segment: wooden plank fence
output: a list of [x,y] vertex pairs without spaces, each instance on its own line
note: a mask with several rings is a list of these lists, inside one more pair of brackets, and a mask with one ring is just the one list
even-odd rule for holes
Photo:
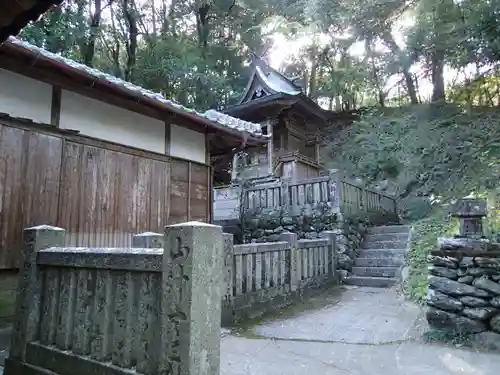
[[66,245],[71,246],[106,247],[130,247],[132,234],[148,231],[162,231],[165,225],[193,220],[211,221],[211,172],[209,166],[82,136],[34,124],[19,123],[0,119],[0,269],[16,269],[21,255],[23,228],[44,224],[67,228]]

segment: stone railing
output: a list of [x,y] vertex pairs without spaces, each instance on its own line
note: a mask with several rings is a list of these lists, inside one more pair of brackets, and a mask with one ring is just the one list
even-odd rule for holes
[[[312,208],[322,205],[326,205],[332,213],[352,213],[372,211],[379,211],[396,212],[396,202],[395,198],[378,191],[372,190],[348,181],[343,180],[337,170],[331,170],[328,176],[316,177],[301,181],[291,182],[284,180],[250,187],[245,189],[243,196],[245,210],[255,210],[270,211],[280,209],[285,210],[291,214],[299,214],[305,209]],[[228,200],[225,195],[221,199]],[[237,199],[236,195],[233,199]]]
[[46,226],[33,227],[24,231],[24,264],[21,271],[10,356],[6,361],[5,375],[32,373],[83,374],[197,374],[219,375],[221,301],[223,282],[223,240],[221,227],[200,223],[187,223],[166,227],[165,236],[149,233],[134,238],[134,245],[147,246],[143,248],[64,248],[65,233],[63,229]]
[[273,184],[267,184],[260,186],[256,186],[245,189],[244,196],[244,207],[246,211],[251,211],[258,210],[262,211],[285,210],[293,215],[298,215],[305,209],[315,207],[319,205],[327,205],[332,213],[340,212],[340,205],[339,201],[340,197],[339,190],[337,189],[338,183],[335,174],[331,173],[329,176],[317,177],[303,181],[292,182],[284,181],[279,181]]
[[397,203],[395,198],[384,193],[364,187],[353,182],[344,180],[341,171],[331,169],[327,175],[294,182],[284,179],[272,182],[259,183],[252,186],[243,188],[239,185],[214,188],[214,222],[222,224],[233,221],[238,222],[242,214],[251,213],[257,213],[263,215],[277,211],[281,211],[288,216],[300,216],[306,213],[321,212],[321,215],[352,214],[375,212],[397,215]]
[[486,241],[462,238],[440,239],[440,249],[432,252],[428,259],[429,265],[429,285],[427,301],[428,309],[426,314],[429,325],[433,328],[460,333],[475,334],[480,334],[487,331],[493,331],[500,335],[500,244],[492,243]]
[[357,184],[353,182],[344,180],[341,184],[342,186],[341,213],[348,214],[363,212],[377,211],[382,212],[397,213],[397,206],[396,199],[392,196],[383,193],[379,191],[373,190]]
[[223,323],[227,324],[244,318],[257,316],[272,308],[290,304],[305,293],[326,284],[335,283],[339,280],[336,270],[336,263],[335,232],[326,231],[321,234],[323,238],[311,240],[299,240],[295,233],[282,233],[278,242],[266,243],[256,243],[241,245],[232,245],[232,235],[225,234],[226,273],[226,292],[223,302]]

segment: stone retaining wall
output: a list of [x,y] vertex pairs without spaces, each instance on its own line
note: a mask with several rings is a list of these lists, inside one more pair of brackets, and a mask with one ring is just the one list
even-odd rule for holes
[[[433,328],[461,333],[476,334],[489,331],[500,334],[500,245],[479,240],[463,239],[441,239],[440,244],[440,249],[432,252],[428,259],[430,275],[428,281],[429,286],[427,300],[428,310],[426,315],[429,325]],[[500,335],[496,338],[500,339]]]
[[279,241],[280,235],[286,232],[295,233],[299,239],[315,239],[320,238],[323,231],[333,231],[336,235],[337,264],[340,281],[346,278],[350,272],[364,236],[369,226],[393,224],[398,222],[398,217],[394,214],[382,212],[368,212],[344,216],[332,213],[327,207],[319,205],[303,211],[301,215],[292,216],[278,210],[265,213],[257,211],[248,211],[244,218],[244,233],[245,241],[262,243]]

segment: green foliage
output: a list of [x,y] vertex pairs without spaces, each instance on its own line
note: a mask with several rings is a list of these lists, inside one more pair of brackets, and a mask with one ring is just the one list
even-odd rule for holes
[[430,343],[444,343],[459,346],[468,346],[472,344],[471,338],[471,334],[460,332],[456,332],[440,330],[430,330],[425,332],[423,336],[424,340]]
[[438,237],[444,237],[456,232],[457,226],[457,222],[446,216],[441,212],[438,212],[433,215],[414,224],[414,229],[412,237],[411,246],[406,259],[409,270],[409,276],[403,287],[405,293],[408,297],[417,302],[422,303],[427,294],[428,280],[428,268],[427,257],[430,251],[436,248]]
[[369,211],[367,212],[362,212],[351,214],[344,215],[343,220],[344,226],[347,228],[353,225],[362,224],[367,227],[389,225],[395,225],[399,224],[399,218],[397,214],[393,212],[385,211]]
[[500,129],[497,125],[500,120],[500,113],[487,109],[477,108],[467,112],[458,106],[450,105],[420,105],[394,109],[374,109],[366,112],[357,123],[335,135],[329,146],[329,155],[325,155],[329,165],[343,169],[348,176],[360,177],[375,185],[386,179],[389,191],[401,196],[403,200],[416,197],[438,197],[442,200],[468,195],[472,192],[479,193],[497,189],[500,172]]

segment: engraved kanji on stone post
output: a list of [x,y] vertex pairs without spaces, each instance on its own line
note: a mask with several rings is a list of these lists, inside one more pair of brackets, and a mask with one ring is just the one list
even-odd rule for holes
[[161,357],[160,374],[179,375],[219,375],[220,362],[221,301],[223,294],[224,261],[222,227],[199,222],[189,222],[166,227],[162,271]]
[[234,238],[233,234],[223,233],[224,261],[224,281],[225,289],[223,290],[222,307],[222,324],[227,325],[233,323],[233,274],[234,252]]

